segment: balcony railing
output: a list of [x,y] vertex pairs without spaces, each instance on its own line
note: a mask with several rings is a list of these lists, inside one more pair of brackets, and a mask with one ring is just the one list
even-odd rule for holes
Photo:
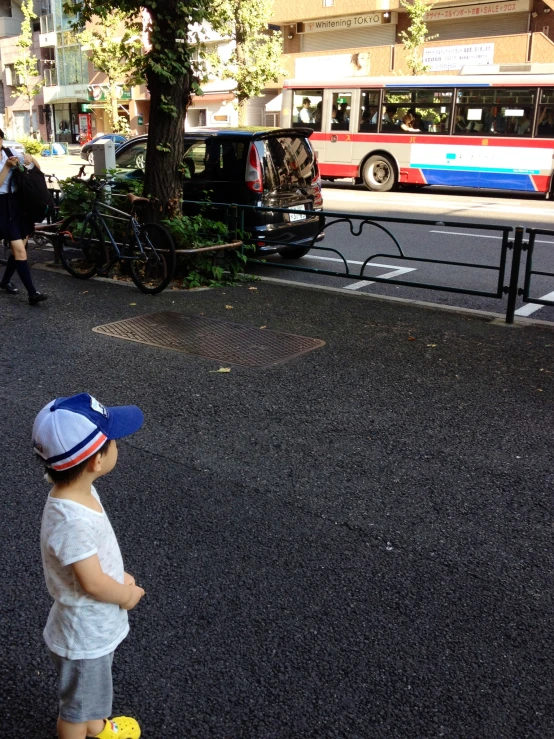
[[55,30],[54,25],[54,18],[52,14],[47,15],[42,15],[40,18],[40,33],[43,34],[50,33]]

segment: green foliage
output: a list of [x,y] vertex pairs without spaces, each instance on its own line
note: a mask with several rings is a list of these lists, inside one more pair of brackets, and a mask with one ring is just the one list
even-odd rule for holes
[[139,61],[142,54],[142,41],[133,28],[126,27],[127,18],[126,14],[119,10],[114,10],[109,16],[99,18],[96,23],[78,34],[78,41],[89,54],[90,59],[96,69],[106,75],[110,94],[105,106],[114,132],[121,132],[122,120],[128,127],[127,120],[118,115],[118,95],[116,83],[127,85],[137,84],[143,81],[139,73]]
[[425,20],[425,15],[434,6],[425,2],[425,0],[400,0],[401,4],[406,10],[410,19],[410,25],[407,31],[403,31],[400,35],[400,37],[405,49],[408,53],[407,64],[410,70],[413,75],[424,74],[430,70],[429,66],[424,64],[420,55],[420,47],[425,43],[438,37],[438,33],[432,36],[428,36],[428,29]]
[[273,8],[273,0],[213,0],[210,7],[209,21],[213,28],[221,34],[235,41],[235,47],[229,59],[222,59],[217,54],[203,54],[209,66],[217,76],[223,79],[235,79],[237,84],[235,92],[239,108],[239,123],[245,124],[245,104],[250,98],[259,96],[269,80],[275,82],[283,72],[280,63],[282,48],[282,37],[280,32],[268,31],[268,24]]
[[25,152],[33,156],[40,154],[44,148],[43,142],[38,141],[31,137],[24,136],[17,139],[17,141],[23,145]]
[[[183,275],[182,286],[186,288],[193,288],[203,286],[215,287],[223,285],[234,284],[243,278],[245,265],[247,261],[246,250],[253,247],[244,247],[243,250],[232,249],[218,252],[203,252],[193,256],[189,255],[178,255],[177,272]],[[194,249],[227,243],[231,241],[226,224],[208,218],[202,214],[191,216],[182,214],[162,222],[172,234],[177,249]]]
[[19,78],[19,84],[15,86],[15,91],[26,100],[29,106],[31,133],[33,129],[32,107],[34,98],[38,95],[44,83],[39,77],[37,58],[32,53],[33,38],[31,20],[37,17],[33,10],[33,0],[23,0],[20,7],[24,17],[21,26],[21,32],[16,45],[20,51],[14,63],[14,69]]
[[94,193],[82,183],[77,182],[71,178],[60,181],[60,188],[62,192],[62,198],[60,204],[60,215],[65,218],[71,215],[88,212],[94,198]]

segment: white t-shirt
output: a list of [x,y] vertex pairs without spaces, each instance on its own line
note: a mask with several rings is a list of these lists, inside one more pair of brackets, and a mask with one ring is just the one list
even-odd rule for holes
[[[44,633],[44,638],[49,649],[60,656],[71,659],[92,659],[111,653],[127,635],[129,631],[127,611],[116,604],[104,603],[94,599],[83,590],[72,570],[72,564],[98,553],[102,571],[120,583],[124,583],[124,566],[118,543],[109,520],[104,510],[100,513],[73,501],[55,498],[49,495],[43,513],[41,529],[41,549],[46,585],[55,602],[50,611]],[[94,487],[91,493],[101,502]]]
[[[10,170],[7,175],[6,178],[0,187],[0,194],[6,194],[10,192],[10,182],[12,175],[12,170]],[[0,152],[0,170],[3,169],[4,165],[8,158],[7,153],[2,149]],[[24,155],[20,152],[12,151],[12,155],[17,157],[22,165],[24,163]]]

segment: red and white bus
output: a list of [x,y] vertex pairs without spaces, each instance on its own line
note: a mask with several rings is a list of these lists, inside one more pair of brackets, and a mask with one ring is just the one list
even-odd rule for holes
[[379,78],[359,77],[328,82],[289,80],[284,84],[281,126],[308,127],[314,130],[310,140],[317,153],[321,176],[326,179],[353,178],[375,191],[388,191],[399,183],[503,189],[551,194],[553,190],[554,122],[554,74],[480,75],[462,76],[430,76]]

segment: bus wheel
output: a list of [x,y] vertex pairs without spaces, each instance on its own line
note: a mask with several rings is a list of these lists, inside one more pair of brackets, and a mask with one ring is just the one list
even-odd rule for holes
[[369,190],[384,192],[391,190],[396,184],[396,174],[393,162],[386,155],[374,155],[369,158],[364,165],[362,174],[364,183]]

